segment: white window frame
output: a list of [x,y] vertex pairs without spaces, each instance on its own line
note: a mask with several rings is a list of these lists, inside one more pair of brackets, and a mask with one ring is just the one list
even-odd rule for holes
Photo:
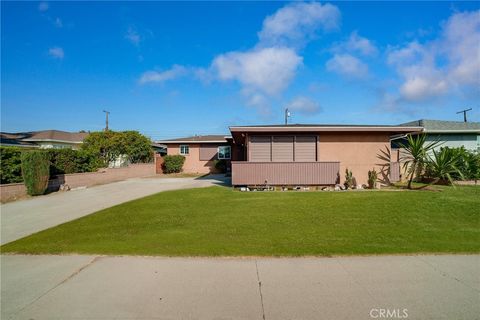
[[[231,159],[231,146],[219,146],[217,149],[217,159],[220,160],[227,160]],[[228,148],[229,150],[229,157],[220,157],[220,148]],[[225,152],[224,153],[225,155]]]
[[[187,145],[183,144],[179,146],[179,154],[182,155],[189,155],[189,145]],[[186,153],[182,152],[182,148],[185,148],[186,146],[187,151]]]

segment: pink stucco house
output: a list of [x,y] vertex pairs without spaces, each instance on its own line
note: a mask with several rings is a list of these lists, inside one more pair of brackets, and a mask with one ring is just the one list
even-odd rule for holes
[[392,158],[390,163],[382,163],[377,156],[384,150],[390,150],[390,138],[409,133],[421,132],[423,128],[418,126],[362,125],[270,125],[230,126],[231,136],[199,136],[161,141],[159,142],[166,145],[168,154],[181,154],[186,156],[184,171],[203,173],[214,172],[214,159],[226,159],[231,167],[232,185],[237,186],[262,185],[293,186],[309,186],[332,185],[344,181],[345,168],[351,170],[358,184],[367,184],[369,170],[376,169],[384,180],[395,181],[399,178],[399,168],[398,159]]
[[195,136],[173,139],[159,141],[157,142],[167,147],[167,155],[181,155],[185,157],[185,162],[182,170],[187,173],[212,173],[216,172],[215,167],[215,160],[226,160],[229,164],[231,157],[231,150],[232,140],[230,136],[220,135],[199,135]]

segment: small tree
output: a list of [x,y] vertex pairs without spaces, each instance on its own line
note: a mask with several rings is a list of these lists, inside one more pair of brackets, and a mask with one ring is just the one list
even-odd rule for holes
[[368,185],[370,189],[375,189],[375,185],[378,178],[378,175],[375,169],[374,169],[368,171]]
[[425,163],[427,160],[427,154],[441,143],[439,141],[435,141],[425,144],[426,140],[426,134],[421,134],[416,136],[406,135],[407,143],[400,143],[400,145],[404,150],[404,154],[400,159],[403,164],[404,169],[407,169],[407,177],[409,174],[409,178],[407,188],[411,189],[413,179],[420,169],[424,167]]
[[184,162],[185,162],[185,157],[181,155],[166,155],[164,158],[164,162],[163,164],[164,168],[164,172],[168,174],[171,173],[178,173],[182,171]]
[[151,162],[153,159],[153,151],[150,140],[136,131],[131,131],[117,132],[109,130],[109,131],[92,132],[85,138],[81,148],[85,151],[90,154],[98,155],[103,162],[103,166],[108,166],[108,164],[116,160],[121,156],[126,156],[129,162],[134,163],[142,163]]
[[29,151],[27,152],[23,152],[21,157],[22,165],[22,173],[25,185],[27,189],[27,193],[30,195],[40,195],[44,193],[48,185],[50,162],[48,153],[43,151]]

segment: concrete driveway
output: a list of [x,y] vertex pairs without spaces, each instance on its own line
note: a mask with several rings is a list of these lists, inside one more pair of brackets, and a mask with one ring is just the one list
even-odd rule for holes
[[119,182],[66,192],[58,192],[47,195],[0,205],[1,223],[1,244],[7,243],[48,228],[70,221],[108,207],[163,191],[169,190],[205,187],[220,184],[229,184],[228,178],[221,175],[212,175],[202,178],[166,178],[160,177],[131,179]]
[[385,319],[388,311],[391,319],[480,319],[480,255],[402,256],[315,258],[191,258],[131,257],[75,256],[33,256],[10,255],[1,257],[1,319],[260,319],[335,319]]

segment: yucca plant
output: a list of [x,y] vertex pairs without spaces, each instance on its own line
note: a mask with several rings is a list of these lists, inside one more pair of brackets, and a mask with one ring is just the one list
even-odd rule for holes
[[425,163],[427,162],[428,158],[427,154],[435,148],[441,144],[440,141],[436,141],[430,142],[426,144],[426,135],[424,134],[415,135],[415,136],[409,134],[406,137],[407,143],[400,143],[400,146],[404,149],[400,161],[403,162],[403,168],[407,170],[407,176],[409,176],[407,188],[410,189],[412,188],[412,183],[413,179],[420,169],[424,168]]
[[458,166],[461,162],[461,154],[454,149],[448,148],[441,148],[439,151],[432,150],[432,156],[429,156],[429,160],[427,164],[427,170],[430,176],[434,178],[432,184],[436,183],[441,180],[447,181],[453,185],[454,177],[457,176],[463,179],[463,174]]

